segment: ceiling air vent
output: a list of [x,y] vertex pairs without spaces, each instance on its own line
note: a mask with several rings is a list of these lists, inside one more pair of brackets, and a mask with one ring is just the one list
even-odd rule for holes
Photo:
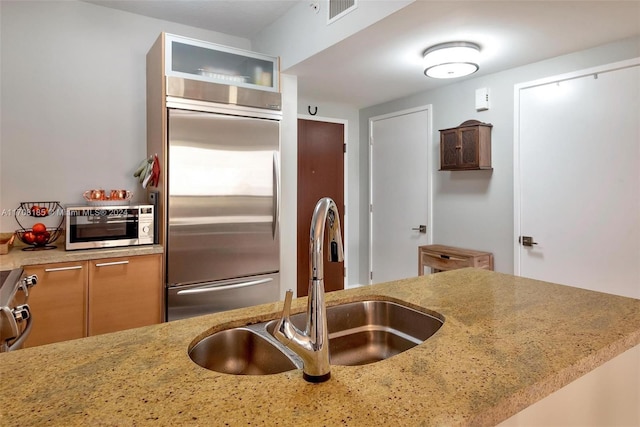
[[328,13],[329,11],[328,20],[328,24],[333,22],[347,14],[352,11],[357,7],[356,0],[329,0],[329,4]]

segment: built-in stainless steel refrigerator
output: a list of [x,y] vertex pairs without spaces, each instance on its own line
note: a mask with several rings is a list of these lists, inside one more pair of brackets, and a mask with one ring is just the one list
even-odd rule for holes
[[166,261],[167,285],[167,321],[275,301],[279,300],[279,245],[278,212],[280,119],[276,116],[248,111],[231,114],[168,108],[168,176]]

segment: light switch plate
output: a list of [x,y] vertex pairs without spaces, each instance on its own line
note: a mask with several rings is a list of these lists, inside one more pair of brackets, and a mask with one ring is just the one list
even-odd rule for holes
[[483,111],[489,109],[489,92],[488,88],[481,88],[476,90],[475,97],[475,106],[477,111]]

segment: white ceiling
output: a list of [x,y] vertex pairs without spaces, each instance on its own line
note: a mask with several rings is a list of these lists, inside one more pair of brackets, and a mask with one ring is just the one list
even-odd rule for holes
[[249,39],[283,15],[296,4],[298,0],[81,0],[85,2],[133,13],[149,17]]
[[[496,72],[604,44],[625,38],[640,35],[640,1],[519,1],[444,1],[418,0],[408,6],[341,42],[286,70],[298,76],[298,94],[308,99],[337,102],[365,107],[452,83],[452,80],[436,80],[424,77],[421,66],[421,53],[428,47],[442,42],[463,40],[475,42],[482,47],[480,71],[466,79]],[[216,1],[141,1],[85,0],[90,2],[152,17],[247,38],[251,37],[283,15],[297,1],[254,0]]]
[[425,49],[439,43],[451,41],[470,41],[481,45],[480,70],[466,79],[493,73],[640,34],[640,2],[581,1],[435,1],[418,0],[387,18],[293,67],[287,72],[298,76],[299,94],[312,99],[356,103],[360,107],[370,106],[440,86],[452,84],[455,80],[439,80],[428,78],[423,74],[422,53]]

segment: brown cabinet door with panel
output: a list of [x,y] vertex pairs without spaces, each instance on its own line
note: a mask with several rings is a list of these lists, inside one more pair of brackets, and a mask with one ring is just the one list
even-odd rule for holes
[[441,169],[455,168],[459,162],[459,156],[458,135],[457,129],[449,129],[451,130],[441,131]]
[[25,266],[24,271],[29,275],[35,274],[39,277],[37,285],[29,289],[29,304],[33,319],[33,325],[29,336],[25,342],[24,348],[85,337],[87,333],[87,293],[88,265],[86,261]]
[[479,149],[479,130],[477,126],[473,127],[458,129],[458,135],[460,147],[460,161],[459,166],[462,168],[477,168],[480,166]]
[[89,336],[160,323],[162,319],[162,304],[163,292],[161,272],[161,254],[127,257],[111,258],[89,261],[89,308],[88,331]]

